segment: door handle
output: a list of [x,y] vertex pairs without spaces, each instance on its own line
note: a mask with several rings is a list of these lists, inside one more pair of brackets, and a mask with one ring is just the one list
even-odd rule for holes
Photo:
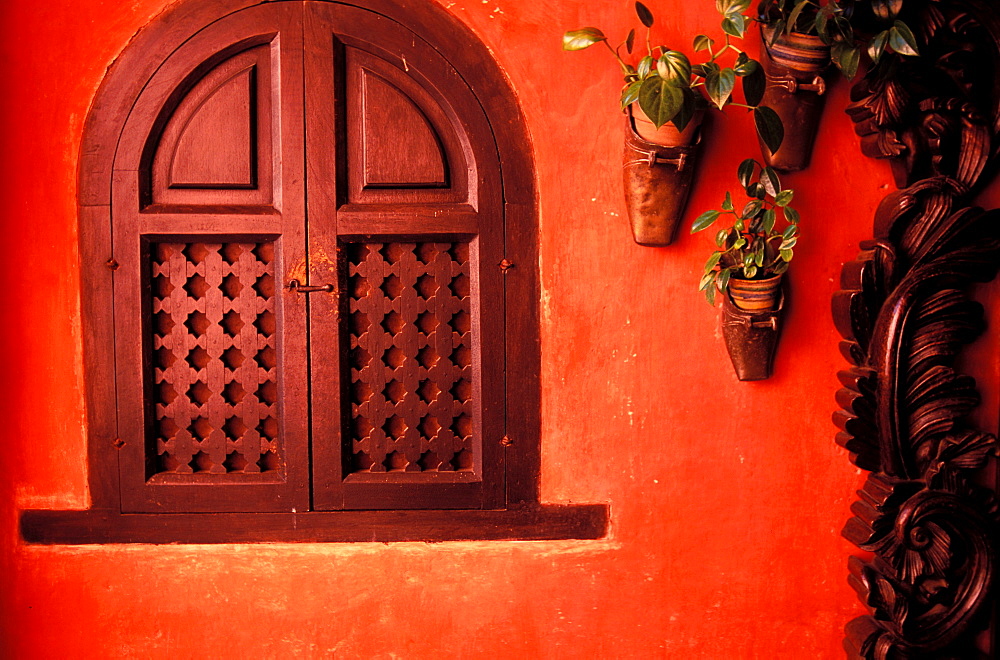
[[302,293],[325,292],[329,293],[335,291],[335,286],[329,283],[327,284],[317,286],[305,285],[301,284],[297,279],[292,279],[288,284],[288,288],[294,292]]

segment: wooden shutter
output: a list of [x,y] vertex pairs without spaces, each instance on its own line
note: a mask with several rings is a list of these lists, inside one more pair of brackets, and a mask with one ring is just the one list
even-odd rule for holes
[[281,287],[285,271],[305,260],[302,121],[301,8],[283,3],[246,9],[201,31],[167,59],[144,89],[125,127],[114,174],[113,223],[116,359],[122,505],[124,511],[283,511],[308,509],[306,326],[304,302]]
[[113,176],[113,229],[119,464],[123,511],[304,511],[309,509],[498,508],[504,507],[504,384],[503,206],[497,150],[486,116],[467,85],[441,55],[414,33],[380,14],[338,4],[281,2],[241,10],[200,31],[170,56],[146,85],[125,125]]
[[492,133],[480,105],[456,71],[418,35],[381,15],[342,5],[308,3],[305,23],[306,123],[309,277],[314,284],[336,283],[336,293],[310,296],[314,507],[318,509],[363,508],[494,508],[503,506],[503,294],[499,263],[503,258],[503,222],[499,167]]

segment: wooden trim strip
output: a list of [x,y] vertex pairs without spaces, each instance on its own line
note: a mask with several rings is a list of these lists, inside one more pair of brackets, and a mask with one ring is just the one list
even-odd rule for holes
[[163,544],[167,543],[338,542],[374,542],[419,541],[600,539],[608,534],[610,507],[606,504],[575,504],[571,505],[546,505],[494,511],[456,510],[386,511],[354,511],[283,513],[128,514],[95,510],[24,510],[21,515],[21,534],[27,543],[51,545],[126,543]]

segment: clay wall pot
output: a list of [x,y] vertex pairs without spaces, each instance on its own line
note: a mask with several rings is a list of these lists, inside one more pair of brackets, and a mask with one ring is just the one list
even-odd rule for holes
[[694,142],[704,116],[704,111],[700,112],[690,121],[683,131],[678,131],[671,121],[658,128],[635,103],[630,109],[636,133],[647,142],[663,146],[678,146],[689,145]]
[[623,176],[627,210],[635,243],[646,246],[665,246],[672,242],[687,204],[701,142],[701,124],[705,112],[699,111],[682,133],[669,122],[659,129],[636,107],[634,116],[631,108],[625,114],[625,145],[623,159]]
[[734,280],[730,280],[730,295],[724,295],[721,316],[723,338],[738,379],[742,381],[762,380],[771,377],[773,360],[779,338],[785,297],[779,285],[776,291],[777,299],[771,308],[752,310],[742,309],[735,304],[732,290]]
[[778,170],[786,172],[801,170],[808,166],[825,100],[826,83],[823,74],[830,66],[830,48],[816,36],[794,33],[781,35],[773,46],[769,45],[773,33],[766,29],[761,29],[764,55],[761,61],[768,81],[761,104],[773,109],[781,119],[784,127],[784,137],[781,147],[772,155],[761,141],[761,149],[767,163]]
[[779,275],[770,278],[755,280],[740,279],[734,278],[730,279],[728,286],[729,293],[735,305],[741,309],[751,311],[764,311],[769,310],[777,306],[783,276]]

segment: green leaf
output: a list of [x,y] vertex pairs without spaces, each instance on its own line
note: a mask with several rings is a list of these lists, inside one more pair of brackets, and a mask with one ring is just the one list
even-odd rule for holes
[[752,182],[747,188],[746,192],[748,196],[761,200],[765,199],[766,192],[762,184],[758,181],[759,182]]
[[709,50],[714,45],[715,41],[707,36],[698,34],[694,39],[693,45],[694,51]]
[[716,8],[718,12],[724,15],[727,15],[735,13],[741,13],[747,10],[750,5],[750,0],[716,0]]
[[724,246],[727,251],[733,249],[734,246],[736,246],[737,242],[741,240],[741,236],[739,232],[735,227],[731,227],[728,231],[725,242]]
[[692,224],[691,233],[695,233],[705,229],[713,224],[717,218],[721,215],[721,211],[713,210],[709,210],[699,215]]
[[828,31],[829,12],[825,11],[825,7],[818,11],[815,20],[815,26],[817,34],[823,41],[823,42],[828,44],[832,41]]
[[764,243],[759,243],[756,247],[753,254],[754,262],[757,267],[762,267],[764,263]]
[[768,45],[773,47],[780,38],[786,27],[786,22],[784,19],[780,19],[773,24],[773,29]]
[[657,70],[660,76],[666,80],[675,81],[681,84],[685,85],[689,84],[691,72],[691,65],[686,55],[679,51],[673,50],[664,51],[657,62]]
[[[732,248],[738,250],[744,247],[747,243],[746,239],[740,236],[735,242]],[[742,220],[738,224],[742,226]]]
[[717,107],[721,110],[728,101],[735,85],[735,74],[732,68],[728,67],[720,70],[717,74],[713,72],[707,77],[705,82],[706,90],[710,98]]
[[800,215],[798,211],[791,207],[786,206],[784,209],[784,215],[786,220],[791,223],[795,224],[799,223]]
[[753,73],[761,67],[758,62],[747,57],[745,53],[740,53],[733,71],[739,77],[744,77]]
[[883,20],[889,20],[894,18],[902,8],[903,0],[871,0],[872,9],[876,16]]
[[722,20],[721,25],[722,31],[731,36],[739,38],[743,38],[746,25],[746,19],[743,15],[737,14],[732,14]]
[[889,44],[894,51],[902,55],[918,56],[917,43],[912,31],[903,22],[896,20],[892,28],[889,29]]
[[757,273],[757,269],[756,265],[752,264],[750,265],[744,266],[744,273],[747,279],[751,279],[755,277]]
[[635,30],[633,27],[629,32],[625,41],[626,49],[630,55],[633,51],[635,35]]
[[713,72],[718,73],[721,69],[720,65],[713,61],[709,61],[700,65],[702,69],[702,73],[703,77],[707,77],[707,75]]
[[877,34],[868,45],[867,51],[869,56],[874,63],[878,63],[879,60],[885,49],[889,39],[889,31],[885,30]]
[[716,289],[713,285],[712,287],[706,288],[705,291],[706,298],[709,304],[713,306],[715,305]]
[[569,51],[575,51],[584,49],[607,39],[601,30],[591,27],[586,27],[581,29],[566,32],[563,36],[563,49]]
[[799,18],[806,6],[812,4],[809,0],[800,0],[802,1],[795,5],[788,17],[786,31],[790,33],[797,30],[797,23]]
[[784,261],[779,261],[770,267],[770,271],[775,275],[779,275],[783,274],[788,270],[789,264]]
[[728,190],[726,193],[725,199],[722,205],[722,209],[725,211],[733,211],[734,209],[733,201],[731,195],[731,194]]
[[657,129],[674,118],[683,103],[683,96],[679,88],[658,76],[649,76],[641,85],[638,100],[640,107],[653,122]]
[[727,268],[720,272],[717,278],[716,283],[718,290],[724,292],[727,288],[732,275],[733,269]]
[[684,86],[679,88],[682,94],[682,104],[672,121],[678,131],[683,131],[695,114],[696,106],[695,94],[688,86]]
[[834,63],[848,79],[853,78],[858,69],[860,61],[860,48],[850,45],[838,42],[831,47],[831,57]]
[[784,262],[788,262],[794,257],[792,249],[780,249],[779,252],[780,257]]
[[620,102],[621,107],[623,110],[638,99],[639,95],[639,91],[643,83],[639,79],[626,86],[623,90]]
[[774,227],[776,219],[776,214],[774,209],[768,209],[764,212],[762,225],[762,229],[765,233],[770,234]]
[[741,184],[744,188],[748,187],[753,176],[757,162],[752,158],[748,158],[743,160],[738,167],[738,178]]
[[638,16],[643,25],[647,28],[651,28],[655,22],[652,14],[648,8],[642,3],[637,1],[635,4],[635,9]]
[[761,174],[760,181],[768,195],[775,197],[780,190],[780,182],[776,172],[770,165],[763,168]]
[[760,106],[754,109],[754,115],[756,130],[761,139],[772,154],[777,151],[783,141],[784,131],[782,123],[779,117],[772,109],[765,106]]
[[722,252],[713,252],[705,263],[704,270],[706,274],[714,270],[720,259],[722,255]]
[[740,215],[741,219],[748,219],[754,217],[763,207],[763,201],[758,199],[753,199],[745,205]]
[[646,79],[649,75],[652,69],[653,63],[653,58],[647,55],[640,60],[637,67],[637,73],[640,79]]
[[793,237],[797,235],[798,231],[798,227],[795,225],[788,225],[782,233],[783,239],[788,239]]
[[829,38],[835,41],[842,41],[848,43],[852,43],[855,41],[853,28],[849,20],[842,15],[838,14],[834,14],[831,18],[829,32]]
[[782,190],[775,196],[775,204],[780,207],[784,207],[792,201],[794,195],[794,191],[790,189]]
[[794,247],[797,243],[798,237],[792,237],[783,239],[778,249],[790,249]]
[[716,278],[717,274],[714,272],[706,272],[702,277],[699,284],[699,290],[703,290],[713,284]]
[[762,67],[758,66],[742,78],[742,88],[747,105],[754,106],[759,106],[763,98],[766,88],[766,76]]
[[726,229],[721,229],[717,232],[715,240],[717,247],[723,248],[730,234],[730,231]]

